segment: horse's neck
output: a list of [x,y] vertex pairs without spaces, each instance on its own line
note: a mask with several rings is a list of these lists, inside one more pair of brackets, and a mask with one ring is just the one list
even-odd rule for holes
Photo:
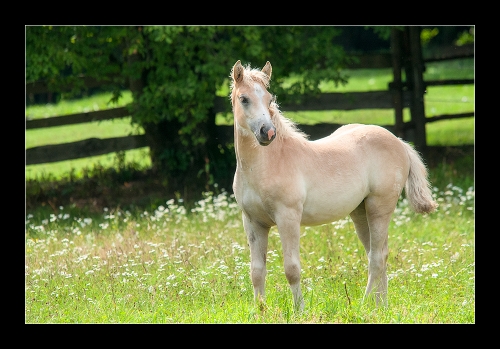
[[255,136],[252,134],[243,134],[235,125],[234,134],[234,142],[237,164],[241,170],[245,170],[249,167],[253,167],[258,163],[262,161],[266,161],[266,159],[270,154],[271,146],[278,140],[274,140],[272,144],[265,147],[258,144],[256,142]]

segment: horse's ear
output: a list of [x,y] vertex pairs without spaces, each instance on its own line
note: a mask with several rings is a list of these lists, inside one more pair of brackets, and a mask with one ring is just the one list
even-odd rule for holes
[[243,79],[244,68],[243,67],[240,60],[238,60],[233,67],[232,76],[233,80],[237,83],[241,82]]
[[262,73],[263,71],[267,76],[268,74],[269,80],[271,77],[272,71],[272,67],[269,61],[267,61],[265,65],[262,69]]

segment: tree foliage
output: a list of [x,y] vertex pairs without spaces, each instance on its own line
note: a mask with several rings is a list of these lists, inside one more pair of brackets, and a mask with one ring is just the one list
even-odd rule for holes
[[319,92],[319,84],[323,81],[347,82],[342,72],[348,59],[342,48],[332,42],[341,32],[339,28],[327,26],[288,27],[284,26],[158,26],[134,27],[125,26],[26,26],[26,81],[46,80],[54,91],[60,90],[64,84],[71,83],[75,91],[84,88],[77,77],[83,75],[106,81],[115,92],[115,98],[119,98],[120,88],[129,88],[133,84],[134,99],[131,109],[133,122],[143,126],[150,141],[151,155],[155,168],[182,181],[192,180],[194,174],[198,175],[202,172],[226,172],[231,166],[224,154],[226,145],[219,145],[214,138],[215,115],[213,111],[214,98],[218,90],[229,83],[229,73],[234,63],[238,60],[256,67],[262,67],[268,59],[273,65],[273,80],[271,86],[273,92],[279,96],[279,102],[299,99],[300,95]]
[[72,86],[75,93],[85,89],[81,76],[85,76],[112,83],[116,86],[123,85],[126,78],[121,72],[123,59],[123,43],[131,31],[126,27],[45,26],[27,26],[26,31],[26,82],[33,82],[41,80],[46,81],[52,91],[61,92],[65,86]]

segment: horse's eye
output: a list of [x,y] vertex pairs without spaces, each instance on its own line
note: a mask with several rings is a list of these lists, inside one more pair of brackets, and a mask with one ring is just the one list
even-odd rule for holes
[[248,98],[244,96],[241,96],[240,99],[241,103],[244,104],[248,104],[249,102]]

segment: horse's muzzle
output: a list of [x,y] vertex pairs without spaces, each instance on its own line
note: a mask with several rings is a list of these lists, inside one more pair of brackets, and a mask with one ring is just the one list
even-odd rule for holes
[[258,134],[256,134],[257,141],[258,141],[260,145],[265,146],[269,145],[275,138],[276,136],[276,128],[273,126],[267,127],[269,126],[263,125],[260,129]]

